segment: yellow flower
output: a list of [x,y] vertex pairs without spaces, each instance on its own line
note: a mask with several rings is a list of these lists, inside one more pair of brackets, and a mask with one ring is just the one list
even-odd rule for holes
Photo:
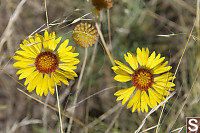
[[156,106],[163,101],[164,101],[166,96],[171,94],[170,91],[173,91],[175,84],[171,82],[170,81],[174,78],[174,74],[167,72],[173,67],[169,66],[165,66],[168,64],[168,60],[163,63],[165,57],[161,57],[159,53],[156,57],[155,50],[149,57],[149,49],[143,49],[137,48],[137,56],[130,52],[127,52],[127,56],[126,54],[124,54],[125,60],[130,66],[130,67],[120,62],[115,60],[115,63],[119,66],[116,66],[112,67],[112,68],[117,75],[113,78],[117,81],[122,82],[126,82],[131,81],[132,85],[130,88],[122,89],[116,92],[114,95],[118,97],[116,101],[122,100],[122,105],[123,105],[128,102],[127,106],[127,110],[128,109],[132,107],[132,111],[133,113],[137,109],[140,114],[140,111],[144,112],[144,109],[147,113],[148,111],[148,104],[150,108],[152,108]]
[[20,70],[15,74],[20,74],[19,79],[20,80],[26,78],[24,85],[27,86],[27,90],[30,92],[34,90],[36,87],[36,94],[42,96],[44,92],[45,97],[47,95],[48,91],[53,95],[55,90],[55,85],[61,85],[61,80],[64,84],[69,85],[67,78],[70,79],[75,79],[73,78],[78,76],[77,75],[74,71],[77,67],[78,66],[74,66],[79,63],[79,59],[73,57],[77,57],[80,53],[73,53],[75,49],[71,46],[67,46],[69,42],[68,38],[67,40],[65,40],[57,49],[57,46],[61,39],[61,37],[60,36],[57,40],[56,37],[55,32],[48,34],[47,30],[44,33],[44,37],[38,34],[35,34],[35,40],[31,37],[29,37],[29,41],[25,40],[24,39],[23,44],[20,44],[21,50],[16,51],[16,54],[19,54],[13,57],[17,62],[12,65]]

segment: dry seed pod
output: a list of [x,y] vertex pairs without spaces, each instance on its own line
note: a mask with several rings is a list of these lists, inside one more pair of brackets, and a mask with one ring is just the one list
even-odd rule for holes
[[92,0],[92,4],[94,5],[97,10],[101,10],[102,8],[107,9],[111,8],[113,5],[113,0]]
[[94,45],[97,40],[97,31],[96,29],[92,24],[88,23],[81,23],[77,25],[74,29],[72,35],[74,42],[78,45],[82,47],[88,47]]

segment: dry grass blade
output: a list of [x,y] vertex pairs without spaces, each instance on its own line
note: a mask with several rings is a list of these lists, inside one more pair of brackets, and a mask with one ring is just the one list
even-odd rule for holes
[[88,128],[91,128],[101,121],[105,119],[112,114],[118,110],[121,106],[121,104],[118,104],[116,105],[109,110],[98,118],[99,119],[95,120],[92,122],[88,124]]
[[106,44],[102,33],[100,29],[98,24],[96,23],[95,23],[97,30],[102,42],[108,56],[113,66],[115,66],[114,60],[113,59],[108,49]]
[[177,133],[180,133],[183,129],[185,126],[183,126],[181,127],[176,129],[170,132],[171,133],[178,131]]
[[55,87],[56,91],[56,95],[58,107],[59,117],[60,125],[60,129],[61,133],[63,133],[63,127],[61,114],[61,110],[59,98],[58,93],[57,84]]
[[24,4],[26,1],[27,0],[21,0],[14,12],[12,16],[11,16],[7,26],[0,39],[1,40],[0,43],[0,52],[2,49],[3,45],[11,35],[13,31],[13,26],[14,24],[17,20],[23,8],[22,8]]
[[[45,105],[51,109],[57,112],[58,112],[58,109],[57,108],[52,106],[53,105],[46,104],[42,101],[28,94],[22,90],[18,88],[17,87],[18,90],[27,96],[36,101],[44,105]],[[67,113],[63,111],[62,114],[62,115],[67,117],[68,118],[74,119],[72,120],[74,121],[78,124],[84,127],[86,127],[88,126],[84,124],[84,123],[77,119]]]
[[180,108],[177,114],[175,114],[177,115],[173,117],[175,118],[173,122],[172,122],[168,125],[167,132],[169,132],[174,125],[181,113],[190,95],[193,89],[199,75],[199,71],[198,71],[195,77],[195,81],[194,81],[190,90],[186,97],[185,101],[184,102]]
[[[79,95],[82,89],[83,88],[79,86],[81,86],[81,82],[83,77],[83,74],[85,69],[87,58],[87,52],[88,48],[85,48],[85,55],[82,68],[81,71],[77,85],[77,87],[74,99],[73,106],[75,106]],[[68,126],[67,133],[70,133],[71,132],[72,122],[73,124],[73,119],[70,118],[69,125]],[[74,115],[75,109],[76,108],[72,108],[72,112],[71,110],[72,115]]]
[[105,133],[110,133],[111,128],[112,128],[120,114],[123,108],[123,105],[119,111],[118,109],[118,111],[114,117],[108,128],[106,129]]
[[10,133],[14,133],[18,128],[28,125],[33,124],[37,124],[42,123],[42,121],[37,119],[32,119],[28,120],[28,118],[24,118],[21,122],[17,123],[19,122],[15,122],[11,129],[7,132]]
[[[158,132],[173,133],[182,132],[186,129],[185,121],[185,117],[192,116],[197,117],[197,112],[199,112],[200,101],[199,94],[200,78],[199,74],[200,68],[200,25],[199,10],[200,1],[180,0],[163,1],[153,0],[146,1],[130,0],[124,0],[118,1],[109,9],[104,9],[97,12],[94,8],[92,0],[85,0],[81,1],[69,0],[0,0],[0,106],[0,132],[3,131],[10,133],[21,132],[27,132],[31,133],[40,132],[61,132],[60,127],[65,133],[71,118],[71,132],[77,133],[82,132],[88,133],[117,132],[121,133],[138,132],[145,133]],[[21,72],[12,66],[15,61],[15,50],[20,51],[24,49],[20,47],[24,39],[30,42],[25,49],[29,49],[29,46],[37,44],[31,41],[30,36],[35,40],[35,34],[39,34],[43,36],[45,30],[56,33],[56,38],[62,37],[58,46],[62,44],[65,39],[69,39],[69,48],[76,45],[72,37],[73,30],[75,25],[82,22],[87,23],[96,23],[99,38],[95,46],[88,48],[88,62],[86,66],[80,86],[83,89],[78,97],[77,102],[73,105],[78,80],[76,76],[75,80],[68,78],[69,86],[67,86],[62,83],[59,89],[59,98],[56,94],[45,97],[40,97],[35,94],[35,89],[31,94],[24,84],[25,78],[21,80],[24,74],[18,74]],[[167,101],[166,106],[152,109],[149,114],[133,112],[121,105],[121,102],[116,102],[115,91],[121,88],[125,89],[131,85],[131,82],[122,83],[118,84],[114,79],[115,75],[111,67],[115,65],[114,59],[119,59],[123,63],[127,63],[123,55],[129,51],[135,54],[137,48],[146,48],[161,54],[172,68],[170,72],[175,73],[176,79],[172,81],[175,83],[176,94]],[[82,63],[73,68],[76,73],[81,72],[81,67],[83,60],[84,49],[77,47],[74,52],[79,53],[78,58]],[[69,113],[74,109],[75,115]],[[16,88],[22,88],[17,90]]]
[[154,125],[156,126],[153,126],[139,133],[143,133],[151,130],[157,127],[159,125]]
[[144,125],[146,121],[147,118],[154,112],[162,105],[166,103],[176,92],[172,92],[170,96],[169,96],[156,107],[153,108],[146,116],[142,122],[142,123],[139,127],[135,132],[136,133],[140,132],[140,131]]
[[[176,75],[178,71],[180,65],[183,57],[187,48],[188,45],[191,37],[192,35],[192,34],[195,24],[196,21],[195,21],[192,28],[190,32],[190,34],[187,41],[183,51],[181,57],[179,61],[176,69],[174,75],[174,77],[176,77]],[[160,124],[161,118],[164,110],[165,104],[164,105],[164,106],[162,110],[161,114],[159,118],[158,125]],[[171,82],[170,88],[172,86],[172,82],[173,83],[175,78],[174,78],[173,78]],[[156,133],[159,131],[159,125],[156,129]]]

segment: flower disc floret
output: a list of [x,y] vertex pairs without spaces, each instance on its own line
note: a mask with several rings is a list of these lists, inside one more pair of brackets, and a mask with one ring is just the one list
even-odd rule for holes
[[134,74],[130,75],[132,76],[132,83],[134,87],[135,85],[137,90],[138,89],[142,91],[146,91],[150,88],[151,88],[154,81],[153,75],[149,70],[143,69],[140,69],[136,70]]
[[35,63],[36,69],[40,72],[44,74],[47,73],[45,74],[49,74],[55,71],[58,67],[58,60],[55,54],[54,54],[50,52],[43,52],[39,54],[36,58]]

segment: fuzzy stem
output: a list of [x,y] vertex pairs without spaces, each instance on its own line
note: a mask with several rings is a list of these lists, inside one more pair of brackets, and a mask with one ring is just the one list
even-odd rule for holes
[[46,97],[45,103],[43,111],[43,119],[42,117],[43,122],[43,126],[44,132],[47,132],[47,104],[49,100],[50,97],[49,92]]
[[47,9],[47,4],[46,0],[44,0],[45,6],[46,17],[47,29],[49,28],[48,16]]
[[112,53],[112,45],[111,36],[111,32],[110,19],[110,13],[108,8],[107,10],[107,16],[108,26],[108,30],[109,40],[109,44],[110,50]]
[[[74,99],[73,106],[75,106],[77,101],[77,99],[80,93],[82,88],[80,86],[82,79],[86,64],[87,58],[87,48],[85,48],[85,55],[84,59],[83,64],[80,75],[77,85],[77,87]],[[69,124],[67,131],[67,133],[70,133],[71,132],[72,122],[73,124],[73,119],[70,119]],[[72,117],[74,113],[75,112],[75,108],[72,108]]]
[[108,56],[113,66],[115,66],[115,64],[111,55],[108,49],[103,36],[98,24],[96,23],[95,22],[96,27],[102,42],[107,54],[108,54]]
[[59,99],[58,92],[57,85],[55,86],[56,90],[57,101],[58,107],[59,117],[60,123],[60,127],[61,133],[63,133],[63,128],[61,115],[61,111]]

